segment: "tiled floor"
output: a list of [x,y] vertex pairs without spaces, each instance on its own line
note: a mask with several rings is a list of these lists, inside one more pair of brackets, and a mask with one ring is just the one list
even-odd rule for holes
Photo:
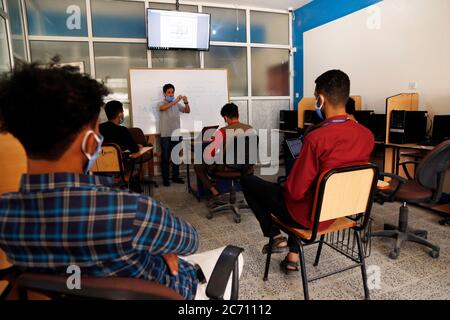
[[[171,211],[194,225],[200,233],[200,252],[231,244],[244,248],[244,267],[240,284],[240,299],[248,300],[271,299],[303,299],[300,273],[286,275],[279,270],[279,262],[284,258],[284,254],[273,254],[268,282],[262,281],[265,259],[260,250],[268,240],[262,236],[258,224],[251,211],[242,213],[242,223],[236,224],[231,213],[218,214],[211,220],[206,219],[207,210],[205,202],[198,202],[192,195],[187,193],[185,185],[173,185],[169,188],[161,186],[153,190],[153,197],[163,202]],[[428,230],[428,239],[439,245],[441,249],[439,259],[433,259],[428,254],[428,249],[413,243],[405,243],[397,260],[388,259],[388,255],[393,244],[391,240],[380,238],[373,238],[371,255],[366,261],[374,287],[371,291],[371,299],[450,299],[450,227],[438,225],[438,221],[442,218],[436,214],[411,206],[409,218],[410,227]],[[360,269],[356,268],[330,277],[318,280],[309,284],[311,299],[364,299]],[[305,248],[308,274],[312,276],[322,272],[331,271],[335,268],[343,267],[351,261],[324,246],[319,267],[311,266],[315,255],[316,245]],[[397,224],[399,203],[387,203],[382,206],[375,203],[372,212],[374,230],[380,230],[385,222]],[[380,280],[377,286],[377,274]]]

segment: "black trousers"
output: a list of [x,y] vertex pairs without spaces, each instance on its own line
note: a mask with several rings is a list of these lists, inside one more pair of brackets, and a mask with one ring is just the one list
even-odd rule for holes
[[[285,224],[297,228],[304,228],[292,218],[286,206],[283,193],[284,191],[283,187],[278,184],[269,182],[255,176],[246,176],[241,179],[241,185],[246,201],[258,220],[265,237],[275,236],[280,234],[280,229],[274,225],[271,218],[271,214],[275,215],[277,218]],[[289,237],[288,244],[291,252],[299,253],[297,247],[293,238]]]
[[[171,159],[171,153],[173,148],[180,143],[181,139],[180,137],[178,141],[172,141],[172,137],[160,137],[161,147],[161,155],[162,153],[161,165],[163,181],[165,182],[169,182],[169,174]],[[179,178],[179,165],[172,163],[172,178]]]

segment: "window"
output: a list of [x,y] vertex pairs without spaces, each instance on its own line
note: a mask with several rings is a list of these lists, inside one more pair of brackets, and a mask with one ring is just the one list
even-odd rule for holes
[[11,67],[11,65],[8,48],[9,48],[8,43],[8,41],[6,29],[6,21],[1,15],[0,17],[0,73],[10,71]]
[[248,95],[247,76],[247,52],[246,47],[211,46],[210,51],[205,53],[205,68],[224,68],[228,69],[229,91],[230,96],[239,97]]
[[195,51],[181,50],[153,50],[152,53],[152,67],[155,68],[200,68],[200,59],[199,52]]
[[86,0],[27,0],[26,4],[28,24],[29,35],[58,36],[87,36]]
[[91,4],[93,25],[93,36],[98,37],[135,38],[146,38],[145,21],[145,7],[144,2],[112,1],[102,0],[92,0]]
[[289,96],[290,89],[289,82],[289,50],[282,49],[256,48],[252,48],[252,95],[257,96]]
[[124,93],[128,96],[128,69],[135,67],[147,67],[147,59],[146,44],[134,43],[130,44],[126,43],[94,43],[94,49],[96,72],[96,78],[101,79],[110,90],[111,92],[118,93]]
[[9,19],[11,26],[11,30],[12,46],[15,59],[26,60],[26,51],[23,24],[20,0],[7,0]]
[[[149,8],[153,9],[168,10],[176,10],[176,6],[175,4],[163,3],[158,3],[150,2],[149,4]],[[197,6],[187,5],[180,5],[179,8],[180,11],[194,12],[198,12],[198,8]]]
[[220,8],[210,7],[203,7],[202,11],[211,14],[211,41],[243,42],[246,42],[246,14],[245,10],[231,9]]
[[87,42],[74,42],[52,41],[30,41],[31,51],[31,55],[32,61],[39,61],[44,63],[48,63],[53,56],[58,55],[61,57],[61,62],[67,63],[70,62],[80,62],[84,63],[85,73],[90,73],[89,50]]
[[289,15],[285,14],[271,13],[267,12],[251,11],[251,43],[272,44],[289,45]]

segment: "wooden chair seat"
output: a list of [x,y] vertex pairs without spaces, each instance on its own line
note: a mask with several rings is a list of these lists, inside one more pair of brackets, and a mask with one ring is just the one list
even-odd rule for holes
[[9,284],[9,282],[7,281],[0,281],[0,296],[4,293]]
[[[356,226],[356,222],[350,219],[345,217],[337,219],[332,225],[322,231],[318,231],[317,235],[319,236],[338,231],[354,227]],[[297,236],[303,239],[310,239],[312,236],[312,230],[306,229],[299,229],[290,227],[281,222],[276,216],[272,215],[272,220],[276,223],[284,227]]]

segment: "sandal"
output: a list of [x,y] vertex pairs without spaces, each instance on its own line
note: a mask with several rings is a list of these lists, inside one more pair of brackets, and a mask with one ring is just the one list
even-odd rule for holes
[[[280,253],[285,252],[288,250],[287,239],[284,237],[280,237],[273,240],[272,251],[272,253]],[[263,254],[267,254],[269,250],[269,244],[267,244],[263,247],[262,252]],[[286,242],[286,245],[284,246],[279,246],[279,245],[284,242]]]
[[287,257],[282,261],[280,263],[280,267],[281,269],[286,275],[291,272],[298,272],[299,270],[299,262],[296,262],[288,260]]

